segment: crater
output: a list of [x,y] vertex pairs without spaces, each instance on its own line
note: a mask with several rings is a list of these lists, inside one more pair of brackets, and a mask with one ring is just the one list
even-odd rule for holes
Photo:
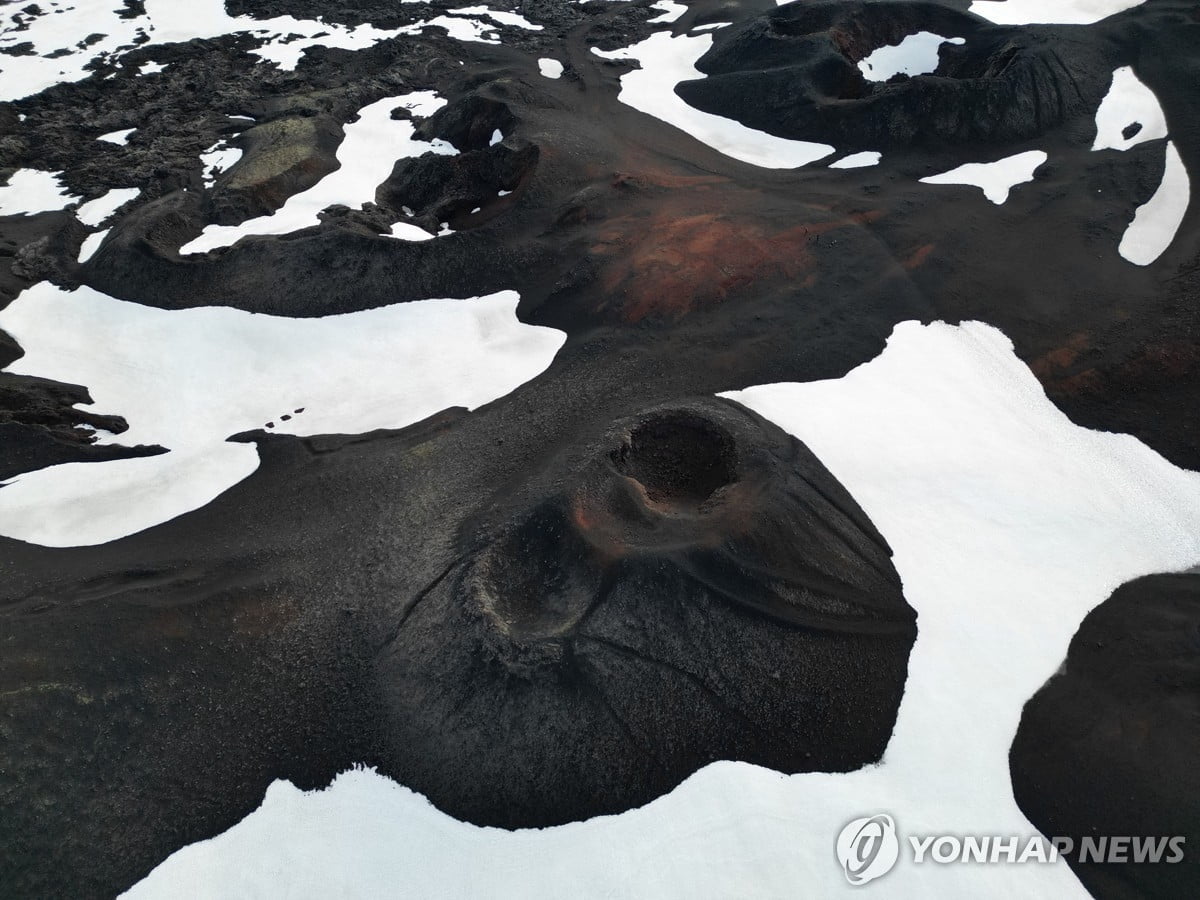
[[[969,142],[1010,143],[1038,136],[1074,117],[1094,110],[1107,89],[1104,66],[1095,45],[1069,29],[1056,30],[1052,41],[1026,28],[1001,27],[937,3],[843,0],[824,2],[791,3],[716,35],[712,47],[695,65],[707,77],[678,84],[677,92],[690,106],[784,138],[831,143],[846,151],[881,150],[911,146],[935,150]],[[873,52],[923,35],[953,37],[934,52],[935,69],[912,77],[902,73],[881,82],[868,80],[858,66]]]
[[[598,574],[588,560],[588,551],[558,510],[548,505],[537,510],[524,522],[505,535],[483,554],[468,586],[468,591],[476,595],[480,606],[496,629],[507,637],[521,643],[554,638],[566,634],[584,615],[597,585]],[[513,671],[523,670],[532,659],[530,654],[522,652],[514,657]],[[561,655],[557,648],[549,648],[546,652],[534,655],[542,661],[556,662]]]
[[700,506],[718,490],[736,480],[736,459],[734,441],[727,431],[714,423],[698,416],[678,412],[664,414],[637,425],[618,449],[613,451],[610,457],[617,471],[639,482],[650,501],[661,505]]
[[708,398],[653,408],[598,429],[547,455],[544,467],[503,488],[460,532],[457,562],[418,596],[374,664],[386,714],[383,770],[455,817],[483,825],[538,827],[628,810],[663,794],[712,760],[741,760],[787,772],[848,771],[880,759],[892,732],[916,629],[886,544],[851,497],[802,443],[733,402]]

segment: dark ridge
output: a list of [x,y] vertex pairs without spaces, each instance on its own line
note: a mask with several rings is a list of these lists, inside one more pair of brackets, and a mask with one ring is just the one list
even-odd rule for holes
[[92,404],[88,390],[80,386],[0,372],[0,482],[22,473],[62,463],[111,460],[153,455],[163,452],[163,448],[155,446],[98,445],[93,430],[101,430],[117,434],[126,431],[128,426],[122,417],[94,413],[76,408],[76,404]]

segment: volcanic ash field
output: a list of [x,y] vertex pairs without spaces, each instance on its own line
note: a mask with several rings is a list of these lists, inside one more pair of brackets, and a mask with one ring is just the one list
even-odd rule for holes
[[1200,5],[1186,0],[522,0],[43,0],[0,8],[0,897],[211,897],[796,898],[858,893],[834,847],[847,821],[886,812],[903,835],[1177,836],[1186,850],[1178,862],[1098,862],[1068,853],[1042,864],[915,864],[907,848],[875,891],[889,897],[1193,898],[1200,895]]

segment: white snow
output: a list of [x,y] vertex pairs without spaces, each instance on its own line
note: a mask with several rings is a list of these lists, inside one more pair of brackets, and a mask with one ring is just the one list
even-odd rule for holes
[[156,74],[164,70],[168,65],[151,61],[143,64],[139,69],[138,76],[144,76],[152,74]]
[[100,231],[92,233],[85,238],[81,244],[80,250],[77,258],[79,263],[83,263],[90,259],[96,252],[111,229],[105,229]]
[[409,223],[397,222],[391,225],[390,233],[386,236],[407,241],[423,241],[432,239],[439,235],[432,234],[417,226]]
[[[95,228],[103,224],[115,213],[117,209],[140,194],[140,190],[136,188],[118,188],[109,190],[102,196],[82,204],[76,209],[75,213],[80,222],[90,227]],[[82,242],[78,257],[79,263],[84,263],[93,256],[111,229],[106,229],[88,235]]]
[[136,188],[118,188],[107,191],[104,195],[80,205],[76,212],[76,216],[82,223],[91,227],[96,227],[102,224],[120,207],[140,194],[140,190]]
[[448,14],[458,16],[487,16],[503,24],[535,31],[543,30],[543,26],[537,25],[530,22],[524,17],[516,13],[504,11],[492,10],[485,6],[473,6],[445,10]]
[[506,291],[478,298],[415,301],[346,315],[293,319],[215,307],[167,311],[117,300],[86,287],[69,293],[43,282],[28,289],[0,313],[0,327],[10,333],[26,352],[8,371],[86,385],[95,401],[89,410],[124,416],[130,430],[102,443],[159,444],[172,451],[156,457],[54,466],[18,476],[0,488],[0,535],[53,547],[100,544],[145,529],[202,506],[253,472],[259,463],[254,445],[226,442],[228,436],[274,423],[274,431],[293,434],[352,433],[405,426],[451,406],[476,407],[500,397],[546,369],[566,337],[561,331],[522,324],[516,318],[517,293]]
[[675,22],[687,12],[688,8],[685,4],[676,2],[673,0],[657,0],[659,1],[651,4],[651,8],[661,11],[662,14],[654,18],[647,20],[647,24],[662,24]]
[[[133,41],[145,19],[121,19],[116,14],[122,5],[111,0],[37,0],[45,14],[31,18],[27,30],[15,31],[8,24],[21,11],[15,3],[8,6],[9,14],[0,13],[0,46],[14,45],[28,41],[34,44],[35,56],[0,56],[0,101],[13,100],[34,94],[55,83],[84,79],[90,74],[83,68],[89,61],[102,55],[133,48]],[[75,45],[93,32],[106,35],[96,44],[82,51]],[[49,59],[47,55],[62,50],[70,51],[67,55]]]
[[[15,8],[9,15],[0,14],[0,47],[31,41],[35,47],[35,56],[0,56],[0,101],[19,99],[36,93],[56,83],[85,79],[90,73],[84,66],[98,58],[115,59],[138,46],[134,40],[144,34],[151,40],[144,47],[245,32],[265,40],[265,44],[251,52],[287,70],[294,69],[307,49],[318,46],[358,50],[399,35],[419,33],[426,25],[440,25],[455,39],[499,43],[485,34],[495,30],[491,25],[450,15],[440,15],[428,21],[391,30],[380,29],[368,24],[353,26],[283,16],[265,19],[229,15],[222,0],[145,0],[145,15],[126,20],[117,15],[122,6],[115,0],[39,0],[47,14],[32,18],[28,30],[14,31],[9,23],[20,10]],[[501,22],[532,30],[542,29],[519,15],[478,6],[450,12],[485,14]],[[99,42],[83,50],[76,46],[80,40],[94,32],[105,35]],[[161,71],[165,65],[146,62],[138,71],[143,75]],[[50,58],[46,55],[61,50],[69,51],[65,56]]]
[[196,238],[180,248],[182,254],[199,253],[231,245],[243,236],[288,233],[319,224],[318,213],[336,203],[356,207],[374,199],[376,187],[388,178],[397,159],[421,155],[427,151],[450,156],[458,151],[443,141],[426,142],[415,139],[412,120],[391,118],[392,109],[403,105],[419,116],[429,116],[446,103],[432,91],[419,91],[382,99],[359,109],[357,121],[346,126],[344,138],[337,152],[339,167],[307,190],[289,197],[282,207],[270,215],[254,218],[235,226],[210,225]]
[[[1095,118],[1097,133],[1092,150],[1114,149],[1123,151],[1144,142],[1167,137],[1168,131],[1164,113],[1154,93],[1136,77],[1131,67],[1126,66],[1115,70],[1110,88],[1097,110]],[[1136,123],[1142,126],[1138,132],[1129,138],[1124,137],[1123,132],[1126,127]]]
[[880,161],[882,156],[881,152],[875,151],[865,151],[849,155],[830,164],[828,168],[843,169],[850,169],[866,167],[877,165]]
[[494,146],[500,143],[504,140],[504,136],[500,129],[495,129],[489,140],[489,146]]
[[501,42],[493,25],[476,19],[458,17],[451,15],[441,15],[432,19],[401,28],[397,33],[408,34],[420,34],[426,27],[441,27],[447,32],[448,36],[456,40],[497,45]]
[[[1200,475],[1176,469],[1131,436],[1090,431],[1074,425],[1053,406],[1003,334],[980,323],[898,325],[881,357],[834,381],[761,386],[730,394],[802,439],[854,496],[891,545],[908,600],[919,613],[918,632],[894,735],[881,764],[845,774],[783,775],[747,764],[720,762],[704,768],[667,796],[627,813],[547,829],[510,832],[456,822],[401,785],[366,770],[342,774],[327,790],[303,793],[284,781],[269,787],[261,808],[224,834],[177,851],[126,895],[131,900],[175,897],[182,888],[196,898],[369,897],[403,893],[413,897],[599,898],[796,897],[866,896],[847,883],[832,850],[837,832],[851,817],[890,811],[903,834],[1036,834],[1013,800],[1007,757],[1023,704],[1059,666],[1081,618],[1122,582],[1143,574],[1185,568],[1200,560]],[[886,897],[1087,898],[1067,865],[914,865],[905,857],[874,891]]]
[[222,139],[200,154],[204,185],[209,188],[215,181],[217,175],[226,171],[239,161],[243,153],[241,149],[230,146]]
[[1120,255],[1128,261],[1143,266],[1153,263],[1171,244],[1186,214],[1190,200],[1190,181],[1185,167],[1173,142],[1167,142],[1165,168],[1161,183],[1153,196],[1136,210],[1134,219],[1125,232],[1118,248]]
[[287,15],[266,19],[228,16],[223,0],[145,0],[147,16],[151,23],[150,33],[153,44],[190,41],[194,38],[209,38],[231,33],[246,32],[270,38],[264,46],[252,52],[288,70],[294,69],[306,48],[317,46],[355,50],[367,48],[400,32],[379,29],[367,24],[352,27],[315,20],[302,20]]
[[1003,204],[1008,198],[1011,189],[1018,185],[1032,181],[1036,169],[1048,159],[1045,151],[1029,151],[988,163],[975,163],[965,164],[947,172],[919,179],[923,183],[942,185],[967,185],[981,188],[988,200],[997,205]]
[[[1165,170],[1159,187],[1150,199],[1136,210],[1134,218],[1124,233],[1118,248],[1120,255],[1128,261],[1141,266],[1151,265],[1170,246],[1185,216],[1190,202],[1190,181],[1185,167],[1173,141],[1166,144]],[[1168,127],[1163,110],[1153,91],[1138,79],[1130,66],[1115,69],[1110,88],[1098,107],[1095,118],[1097,132],[1092,151],[1111,149],[1124,151],[1141,143],[1168,137]],[[1123,129],[1135,123],[1143,127],[1126,139]]]
[[974,0],[968,11],[994,23],[1008,25],[1041,24],[1092,24],[1110,16],[1142,4],[1146,0]]
[[563,73],[564,68],[562,63],[556,59],[548,58],[539,58],[538,63],[539,71],[542,76],[552,79],[559,79]]
[[693,65],[712,45],[710,34],[672,37],[668,32],[660,32],[639,43],[616,51],[606,52],[592,48],[592,52],[603,58],[638,61],[642,67],[621,76],[619,101],[676,127],[723,154],[747,163],[767,168],[796,168],[830,155],[835,148],[824,144],[783,139],[742,125],[736,121],[700,111],[686,104],[673,90],[680,81],[704,77]]
[[62,173],[50,172],[32,169],[18,169],[10,177],[7,185],[0,186],[0,215],[30,214],[61,209],[78,200],[78,196],[70,195],[60,182]]
[[128,128],[111,132],[98,136],[96,140],[108,142],[120,145],[124,145],[128,143],[129,136],[138,129],[134,128]]
[[861,60],[857,66],[868,81],[884,82],[896,75],[902,73],[912,76],[933,73],[939,64],[939,51],[942,45],[947,43],[960,45],[965,43],[965,39],[958,37],[945,37],[931,32],[923,31],[903,37],[899,44],[880,47]]

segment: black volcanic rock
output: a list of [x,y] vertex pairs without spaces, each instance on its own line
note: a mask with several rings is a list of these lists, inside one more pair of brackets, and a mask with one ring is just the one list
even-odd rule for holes
[[[1096,898],[1200,897],[1200,766],[1200,569],[1185,573],[1147,576],[1125,584],[1088,615],[1071,642],[1064,665],[1026,705],[1010,756],[1013,791],[1022,810],[1044,834],[1072,837],[1077,851],[1066,856],[1078,876]],[[1185,837],[1184,861],[1120,865],[1080,862],[1078,848],[1083,836]]]
[[249,128],[232,143],[242,148],[244,155],[231,167],[217,177],[211,201],[211,220],[219,224],[237,224],[255,216],[269,215],[282,206],[288,197],[306,190],[326,175],[338,168],[336,153],[344,133],[340,122],[327,115],[284,117]]
[[524,483],[501,486],[489,509],[462,527],[456,560],[405,609],[377,661],[377,688],[384,699],[389,745],[385,769],[458,818],[506,827],[547,825],[631,808],[664,793],[704,764],[719,759],[745,760],[786,772],[851,770],[878,759],[888,743],[904,683],[916,616],[904,600],[887,545],[844,489],[803,445],[766,421],[724,401],[703,401],[655,409],[622,421],[582,441]]
[[534,173],[540,152],[536,146],[528,145],[515,149],[499,144],[453,156],[445,156],[428,153],[420,157],[398,160],[389,178],[377,190],[375,199],[398,213],[406,207],[418,217],[426,217],[434,232],[443,220],[456,226],[458,217],[492,205],[501,199],[500,192],[512,193]]
[[152,455],[162,452],[162,448],[151,446],[128,447],[96,444],[92,428],[118,434],[127,430],[127,423],[119,416],[101,415],[77,408],[76,404],[92,404],[91,396],[84,387],[0,371],[0,481],[21,473],[61,463],[81,461],[100,461]]
[[142,446],[130,447],[96,444],[91,436],[63,428],[53,429],[43,426],[8,421],[4,421],[5,411],[0,409],[0,480],[9,479],[16,475],[53,465],[75,462],[97,462],[153,455],[164,452],[163,448]]
[[436,138],[447,141],[462,153],[488,148],[495,131],[507,134],[515,123],[515,118],[507,105],[497,100],[476,94],[471,94],[441,108],[415,128],[415,135],[423,140],[430,141]]
[[[1111,70],[1092,41],[1067,28],[1001,27],[935,3],[885,2],[835,2],[793,3],[717,34],[713,47],[696,65],[708,77],[679,84],[677,93],[695,107],[783,137],[830,143],[849,150],[881,150],[912,145],[933,148],[969,142],[1006,143],[1034,137],[1078,114],[1095,109],[1107,88]],[[902,77],[880,84],[865,79],[856,64],[876,49],[921,30],[966,39],[965,46],[942,46],[939,68],[930,76]]]

